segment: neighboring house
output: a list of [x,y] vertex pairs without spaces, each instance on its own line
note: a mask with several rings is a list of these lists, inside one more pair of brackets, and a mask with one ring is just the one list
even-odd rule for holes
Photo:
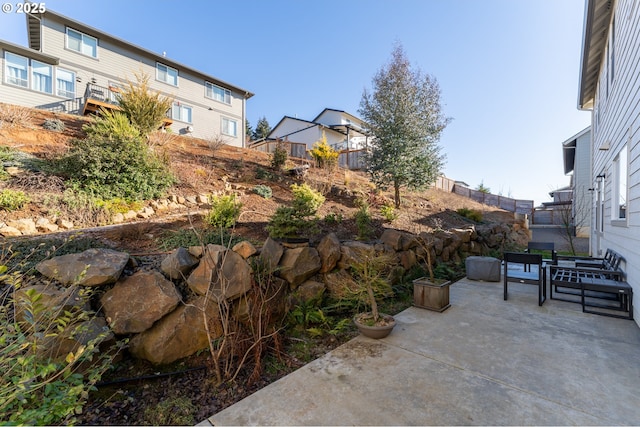
[[[593,255],[603,255],[606,248],[611,248],[620,253],[627,261],[621,266],[626,273],[627,282],[632,286],[636,295],[640,295],[640,80],[640,2],[636,0],[586,0],[585,22],[579,91],[578,108],[591,111],[592,152],[591,185],[593,189],[593,206],[591,248]],[[640,322],[640,314],[637,307],[634,315],[636,322]]]
[[575,232],[577,237],[590,237],[591,217],[592,206],[591,203],[591,191],[594,191],[591,176],[591,129],[588,127],[562,143],[563,151],[564,171],[565,175],[571,174],[570,189],[569,199],[572,203],[571,208],[571,213],[572,225],[575,226]]
[[336,150],[356,150],[366,148],[368,137],[364,129],[364,124],[362,120],[344,111],[326,108],[320,114],[310,121],[287,116],[283,117],[267,136],[267,140],[280,140],[305,144],[310,150],[314,143],[320,141],[324,134],[329,145]]
[[101,108],[115,108],[117,93],[127,80],[136,82],[134,73],[142,72],[150,76],[150,88],[174,99],[174,103],[164,124],[175,132],[201,138],[222,137],[230,145],[245,146],[246,100],[254,94],[241,88],[157,54],[47,9],[44,13],[26,15],[28,35],[28,48],[0,40],[0,102],[74,114],[89,114]]

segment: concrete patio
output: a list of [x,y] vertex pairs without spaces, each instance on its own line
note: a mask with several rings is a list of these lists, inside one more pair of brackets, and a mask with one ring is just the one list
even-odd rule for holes
[[204,420],[201,425],[579,425],[640,425],[640,328],[632,321],[582,313],[580,305],[550,300],[538,308],[536,286],[509,283],[509,301],[503,301],[502,283],[476,282],[464,279],[451,286],[451,307],[442,314],[412,307],[397,315],[397,326],[389,337],[379,341],[358,337],[238,403]]

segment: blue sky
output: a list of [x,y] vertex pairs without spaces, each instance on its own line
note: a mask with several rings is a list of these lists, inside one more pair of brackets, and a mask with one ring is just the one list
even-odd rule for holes
[[[357,115],[363,88],[370,88],[374,73],[388,61],[395,42],[401,42],[412,65],[434,76],[440,84],[445,114],[453,119],[442,135],[441,145],[447,157],[444,173],[451,178],[467,182],[473,189],[482,182],[494,193],[539,202],[549,201],[549,191],[568,185],[570,179],[563,174],[561,143],[589,125],[590,113],[576,110],[585,0],[321,0],[225,0],[195,1],[47,0],[46,7],[155,52],[166,52],[168,57],[255,93],[247,104],[247,114],[252,126],[264,115],[273,127],[285,114],[311,120],[326,107],[344,110]],[[26,23],[23,15],[0,13],[0,38],[26,46]]]

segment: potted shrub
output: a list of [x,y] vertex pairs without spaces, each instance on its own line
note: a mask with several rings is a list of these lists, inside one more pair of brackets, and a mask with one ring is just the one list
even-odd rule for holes
[[433,244],[431,240],[427,237],[423,236],[424,247],[426,254],[426,266],[430,277],[421,277],[413,281],[414,289],[414,306],[434,311],[441,312],[450,307],[449,296],[449,289],[451,281],[444,279],[435,278],[432,265],[432,256],[431,252]]
[[352,270],[353,276],[358,286],[358,291],[363,299],[370,308],[370,311],[359,313],[354,316],[354,322],[360,333],[365,336],[377,339],[387,337],[395,325],[395,319],[390,315],[379,312],[375,294],[380,294],[391,290],[389,283],[383,276],[384,268],[390,264],[390,257],[385,254],[377,254],[372,250],[361,253],[361,260],[352,264]]

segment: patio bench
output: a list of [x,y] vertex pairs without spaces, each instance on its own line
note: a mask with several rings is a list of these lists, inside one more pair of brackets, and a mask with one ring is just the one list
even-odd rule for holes
[[[610,258],[605,264],[604,259],[577,257],[558,256],[558,260],[573,260],[576,266],[550,265],[550,299],[576,303],[581,303],[585,312],[623,318],[633,319],[633,308],[632,304],[633,298],[631,286],[624,279],[624,273],[620,268],[620,264],[624,259],[614,251],[610,251]],[[594,311],[586,307],[597,307],[603,309],[626,312],[626,315],[618,315],[600,310]],[[601,268],[586,266],[595,264],[590,261],[602,260]],[[573,298],[563,297],[570,294]],[[612,306],[611,302],[617,304]],[[554,298],[554,288],[556,293]]]

